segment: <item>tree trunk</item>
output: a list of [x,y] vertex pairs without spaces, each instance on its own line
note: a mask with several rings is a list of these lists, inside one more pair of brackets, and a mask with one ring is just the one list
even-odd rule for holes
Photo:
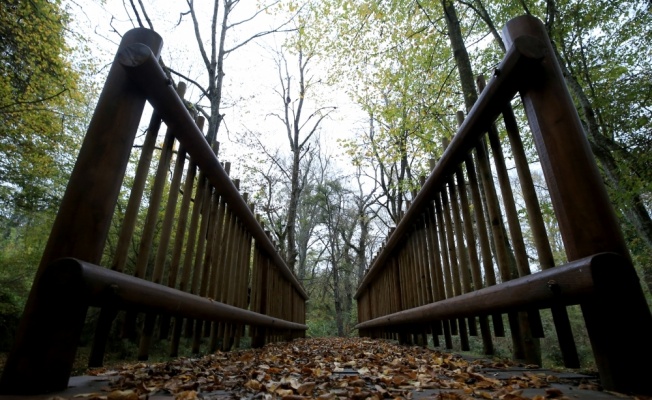
[[334,241],[337,239],[332,231],[331,233],[331,257],[330,255],[333,278],[333,289],[337,331],[339,337],[344,337],[343,309],[342,304],[342,297],[340,291],[340,273],[336,255],[336,246]]
[[[296,146],[292,146],[293,152],[293,161],[291,175],[291,189],[290,200],[288,208],[287,222],[286,226],[287,232],[286,263],[291,270],[296,273],[296,261],[297,257],[296,236],[296,225],[297,211],[301,189],[299,183],[300,155],[301,149]],[[298,130],[295,136],[295,143],[298,143]]]
[[475,81],[468,53],[465,46],[461,30],[459,21],[453,1],[449,0],[441,0],[449,38],[451,43],[451,47],[459,74],[467,114],[469,112],[477,100],[478,96],[475,85]]

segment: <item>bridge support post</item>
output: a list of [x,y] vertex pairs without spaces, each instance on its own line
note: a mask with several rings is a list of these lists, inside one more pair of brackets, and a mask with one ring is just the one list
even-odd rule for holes
[[583,313],[602,383],[607,390],[652,394],[649,378],[652,374],[652,365],[636,361],[652,359],[652,318],[630,258],[618,221],[608,196],[556,57],[556,53],[541,21],[531,16],[523,16],[509,21],[503,31],[506,44],[510,47],[519,36],[530,36],[540,39],[545,47],[546,56],[541,63],[541,69],[528,75],[534,82],[525,82],[521,94],[550,194],[569,262],[602,252],[613,252],[623,257],[622,265],[617,274],[594,274],[595,282],[602,295],[582,304]]
[[[46,300],[38,291],[42,284],[41,277],[52,262],[62,257],[72,257],[93,263],[99,264],[133,143],[146,100],[145,96],[128,77],[116,57],[100,97],[56,218],[29,296],[16,336],[16,341],[8,357],[0,383],[0,394],[19,394],[42,393],[66,389],[81,331],[86,308],[69,301],[70,293],[64,293],[66,286],[61,285],[60,301],[53,301],[49,296]],[[140,28],[127,32],[123,37],[118,52],[131,44],[144,43],[158,57],[162,44],[162,38],[151,30]],[[58,308],[65,308],[68,312],[51,313]]]

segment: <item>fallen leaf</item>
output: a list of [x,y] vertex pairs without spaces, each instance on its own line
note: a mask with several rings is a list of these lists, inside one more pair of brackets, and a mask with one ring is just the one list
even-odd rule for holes
[[545,390],[546,396],[546,398],[558,398],[563,396],[563,392],[560,390],[556,388],[548,388]]
[[138,395],[135,391],[131,390],[124,390],[126,391],[118,390],[114,390],[107,395],[107,399],[110,400],[138,400],[139,396]]
[[245,388],[246,387],[255,391],[260,391],[263,385],[258,381],[253,379],[245,383]]
[[[536,370],[528,370],[522,375],[514,375],[506,379],[498,379],[499,374],[494,371],[485,373],[485,369],[505,369],[516,365],[506,360],[497,361],[481,360],[469,361],[459,356],[417,346],[402,346],[392,341],[355,338],[321,338],[317,339],[300,339],[282,343],[270,343],[259,349],[239,350],[194,358],[183,358],[163,363],[125,365],[113,370],[115,375],[106,393],[121,394],[120,400],[130,399],[129,390],[143,399],[160,391],[195,399],[202,393],[226,391],[225,398],[278,399],[318,398],[323,399],[380,399],[391,398],[408,399],[422,396],[423,389],[436,389],[440,399],[465,399],[487,397],[505,400],[523,400],[522,389],[548,386],[557,379],[552,375],[539,374]],[[104,393],[90,393],[81,398],[85,400],[109,400]],[[563,394],[550,390],[540,400],[547,398],[563,399]],[[589,390],[600,388],[587,382],[583,387]]]
[[308,394],[313,391],[316,385],[316,382],[305,382],[299,386],[296,390],[301,395]]
[[176,394],[175,393],[174,399],[177,400],[193,400],[198,399],[197,394],[197,392],[193,390],[189,390],[191,391],[183,391]]

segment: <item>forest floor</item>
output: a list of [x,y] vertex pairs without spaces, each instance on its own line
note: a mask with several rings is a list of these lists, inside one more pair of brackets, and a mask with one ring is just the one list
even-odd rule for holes
[[[199,358],[180,358],[169,362],[125,364],[121,366],[89,370],[82,376],[71,378],[69,390],[47,396],[29,397],[36,399],[83,399],[94,400],[181,399],[331,399],[504,399],[508,400],[579,399],[652,399],[648,397],[634,397],[602,390],[595,376],[541,369],[500,360],[473,359],[417,346],[402,346],[391,341],[360,338],[316,338],[269,344],[260,349],[239,350],[225,353],[220,352]],[[0,396],[0,400],[21,399],[25,397]]]

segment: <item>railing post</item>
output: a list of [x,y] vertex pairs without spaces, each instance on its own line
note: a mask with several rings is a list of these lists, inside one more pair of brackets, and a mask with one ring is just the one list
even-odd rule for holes
[[[530,15],[509,20],[503,31],[506,43],[509,47],[520,36],[533,36],[544,42],[547,54],[541,63],[541,69],[533,78],[536,82],[524,82],[526,88],[520,92],[531,127],[569,261],[604,252],[614,252],[629,260],[630,256],[617,219],[603,183],[576,110],[567,88],[553,48],[542,22]],[[621,266],[622,272],[609,284],[609,278],[595,275],[597,288],[605,293],[581,305],[603,387],[609,390],[650,394],[652,389],[649,384],[652,369],[649,364],[636,361],[652,359],[652,317],[630,260]]]
[[[65,316],[65,321],[60,321],[50,315],[52,308],[51,299],[38,292],[40,287],[39,278],[53,261],[62,257],[73,257],[93,263],[99,264],[133,143],[145,104],[146,98],[139,88],[130,81],[121,64],[117,61],[119,57],[136,58],[140,55],[121,52],[128,46],[135,43],[144,43],[158,57],[162,44],[161,36],[150,30],[139,28],[127,32],[124,36],[100,97],[69,182],[36,275],[34,287],[29,296],[16,336],[16,341],[8,357],[0,383],[0,393],[39,393],[66,389],[84,319]],[[78,316],[86,313],[86,307],[76,307],[67,314]]]

